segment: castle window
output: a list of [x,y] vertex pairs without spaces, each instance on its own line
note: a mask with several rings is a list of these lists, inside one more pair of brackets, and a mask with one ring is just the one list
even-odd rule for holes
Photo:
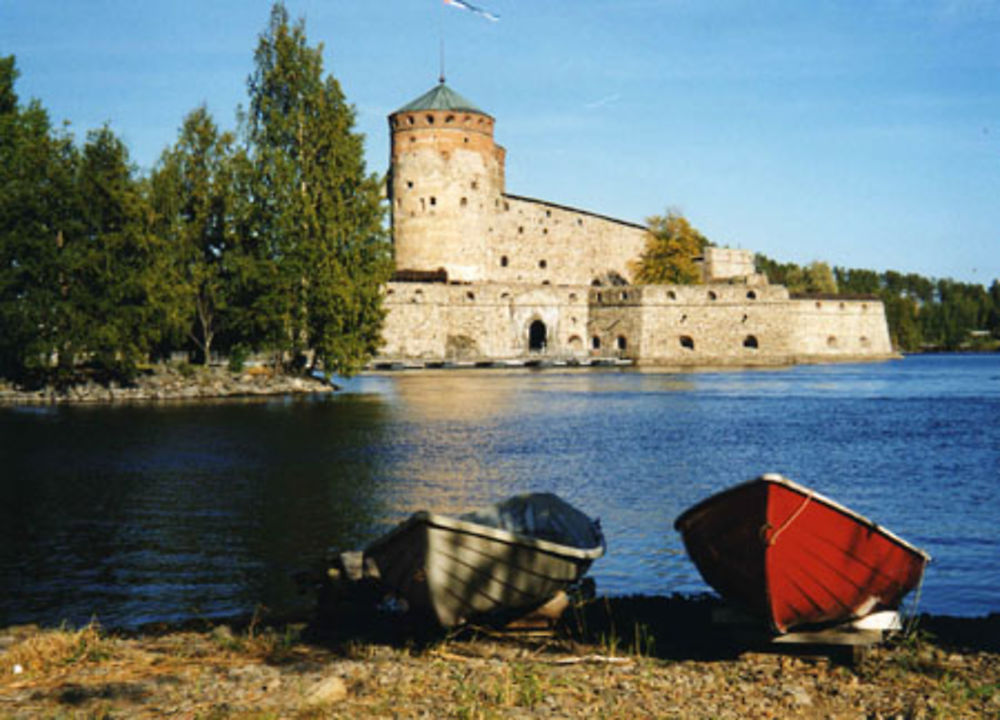
[[751,300],[755,300],[757,297],[756,291],[751,290],[749,292],[748,290],[746,297]]
[[676,300],[677,297],[675,291],[671,290],[667,292],[667,298],[671,300]]
[[436,206],[436,197],[432,196],[430,198],[430,205],[432,206]]
[[868,337],[866,336],[861,336],[860,338],[860,342],[861,346],[866,348],[870,346],[870,341]]
[[543,230],[543,235],[547,235],[548,233],[548,229],[546,228],[544,229]]
[[455,119],[453,115],[448,115],[445,120],[446,123],[452,123],[454,120]]
[[687,317],[689,317],[685,314],[683,314],[680,319],[680,323],[684,323],[687,321]]
[[569,297],[569,301],[574,303],[577,299],[577,297],[576,293],[570,293]]
[[[408,124],[413,125],[415,121],[414,115],[413,117],[412,115],[407,117]],[[411,138],[412,142],[413,138]]]
[[596,350],[601,348],[601,341],[599,336],[596,335],[592,337],[592,343],[591,341],[592,348]]
[[411,180],[406,182],[406,185],[408,189],[412,189],[413,187],[413,181]]
[[409,140],[411,143],[415,143],[416,142],[416,138],[415,136],[411,136],[409,139]]
[[460,200],[460,206],[464,207],[467,206],[467,198],[463,196]]
[[822,303],[818,301],[815,302],[815,307],[818,309],[822,308]]
[[582,339],[577,335],[572,335],[568,340],[568,345],[570,349],[574,351],[578,351],[582,349]]
[[827,339],[827,346],[830,348],[836,348],[838,345],[838,339],[834,336],[829,336]]
[[541,284],[544,285],[549,285],[551,284],[549,280],[543,280]]
[[501,300],[505,300],[510,299],[511,295],[507,292],[503,292],[500,296]]
[[628,300],[629,296],[627,292],[623,291],[622,291],[620,295],[620,299],[624,301]]
[[478,182],[477,180],[473,180],[472,182],[471,180],[471,189],[473,190],[477,190],[478,188]]
[[845,303],[841,302],[840,304],[839,302],[839,309],[842,310],[846,309],[846,307]]
[[428,124],[433,124],[435,119],[433,115],[429,114],[426,116],[426,120]]
[[466,296],[467,300],[474,301],[475,299],[475,294],[471,291],[467,291]]
[[712,301],[718,300],[717,299],[717,294],[713,291],[709,291],[708,294],[708,299]]
[[551,210],[546,210],[546,217],[551,217]]
[[758,349],[758,341],[756,337],[752,335],[747,335],[743,342],[743,347],[750,349]]
[[539,261],[538,265],[540,269],[545,269],[547,266],[547,260],[543,259]]
[[580,218],[578,218],[577,222],[578,226],[582,226],[583,224],[583,220]]
[[865,302],[861,307],[862,312],[867,312],[868,308],[868,306]]
[[519,234],[523,234],[524,230],[523,226],[519,226],[518,228],[518,232]]
[[469,143],[469,139],[468,137],[464,137],[463,140],[464,143],[467,144]]
[[746,314],[745,313],[742,317],[741,322],[745,324],[748,320],[748,315]]
[[509,212],[510,208],[509,202],[504,201],[504,210]]
[[689,336],[680,336],[679,342],[681,347],[687,350],[694,350],[695,345],[693,339]]
[[616,340],[616,345],[618,350],[623,350],[627,349],[627,340],[625,336],[619,335]]
[[596,302],[601,303],[602,301],[602,293],[598,292],[596,295]]
[[506,255],[502,255],[500,259],[500,266],[503,267],[507,267],[509,262],[508,258]]

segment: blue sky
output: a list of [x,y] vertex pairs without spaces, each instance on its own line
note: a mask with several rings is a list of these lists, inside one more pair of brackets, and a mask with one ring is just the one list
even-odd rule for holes
[[[325,70],[337,77],[358,113],[357,129],[365,134],[369,169],[384,173],[388,160],[387,114],[431,88],[437,81],[442,37],[448,84],[497,119],[496,138],[508,151],[507,191],[634,221],[676,209],[719,245],[752,249],[778,260],[917,273],[985,284],[1000,277],[1000,3],[995,0],[540,0],[472,0],[502,17],[497,23],[433,0],[287,0],[292,17],[304,17],[310,44],[324,43]],[[106,122],[125,140],[138,167],[151,168],[188,113],[204,102],[223,128],[236,128],[235,108],[244,103],[255,44],[269,17],[270,0],[0,0],[0,55],[17,55],[21,101],[38,98],[57,124],[67,119],[78,138]]]

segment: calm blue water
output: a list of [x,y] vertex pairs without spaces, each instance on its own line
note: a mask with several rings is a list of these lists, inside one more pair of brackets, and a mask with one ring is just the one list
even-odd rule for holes
[[326,399],[133,407],[0,409],[0,623],[82,623],[95,616],[108,627],[248,613],[261,606],[280,612],[306,607],[311,599],[297,595],[289,573],[319,561],[330,550],[357,548],[417,508],[456,513],[527,490],[552,490],[603,521],[610,553],[591,568],[600,592],[608,594],[696,592],[706,590],[671,524],[684,508],[711,493],[764,472],[780,472],[849,506],[933,554],[919,602],[922,611],[969,616],[1000,610],[1000,355],[940,355],[879,364],[799,367],[786,370],[671,374],[633,370],[433,371],[366,376],[352,381],[348,392]]

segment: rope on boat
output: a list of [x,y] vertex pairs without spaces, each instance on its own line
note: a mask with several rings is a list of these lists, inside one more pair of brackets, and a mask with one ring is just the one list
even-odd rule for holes
[[793,521],[802,513],[813,497],[812,493],[807,493],[800,505],[782,524],[773,534],[768,537],[767,533],[772,527],[769,523],[765,523],[761,528],[760,532],[761,540],[768,546],[774,545],[779,535],[792,524]]

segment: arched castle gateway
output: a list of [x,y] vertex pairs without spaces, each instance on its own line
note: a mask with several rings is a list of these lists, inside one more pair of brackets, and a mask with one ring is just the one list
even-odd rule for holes
[[863,360],[893,357],[882,305],[876,299],[791,299],[786,289],[754,274],[750,251],[710,248],[703,262],[707,284],[692,286],[631,286],[632,265],[644,248],[647,230],[643,226],[552,203],[508,194],[505,187],[505,150],[494,142],[495,119],[442,83],[389,116],[391,143],[388,189],[397,274],[385,289],[386,321],[383,346],[375,363],[432,364],[447,362],[492,362],[541,360],[583,362],[625,358],[647,365],[774,365],[831,360]]

